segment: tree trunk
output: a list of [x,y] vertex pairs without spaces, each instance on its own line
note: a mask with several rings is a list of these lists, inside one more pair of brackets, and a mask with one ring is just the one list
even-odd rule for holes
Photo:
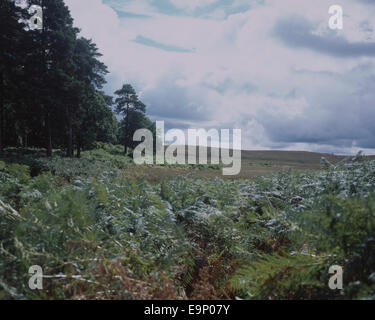
[[72,158],[73,156],[73,141],[72,143],[73,136],[73,132],[71,127],[69,127],[68,132],[68,142],[67,153],[67,157],[68,157]]
[[128,138],[129,122],[129,103],[127,103],[126,119],[125,134],[125,139],[124,150],[124,154],[127,155],[128,145]]
[[45,121],[46,129],[47,139],[46,156],[48,157],[52,157],[52,134],[51,130],[50,117],[49,112],[47,112],[45,117],[46,117]]
[[3,78],[3,73],[1,73],[0,76],[0,155],[4,154],[3,153],[3,119],[4,101]]
[[81,156],[81,140],[80,136],[78,136],[77,147],[77,158],[80,158]]
[[28,147],[28,135],[25,131],[23,138],[23,148],[27,149]]
[[68,140],[67,153],[67,157],[73,157],[73,137],[72,120],[70,111],[68,108]]
[[[44,101],[45,118],[46,134],[47,139],[46,154],[47,157],[52,157],[52,133],[50,119],[50,109],[48,106],[49,101]],[[45,25],[44,22],[42,26],[41,51],[41,57],[43,76],[44,74],[45,77],[48,72],[47,64],[46,59],[46,36]],[[44,12],[44,2],[45,1],[41,0],[40,4],[41,4],[43,10]]]

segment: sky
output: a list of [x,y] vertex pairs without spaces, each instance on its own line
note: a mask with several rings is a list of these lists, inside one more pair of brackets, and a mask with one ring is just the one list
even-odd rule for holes
[[[132,84],[147,107],[147,113],[152,120],[165,120],[166,128],[193,129],[242,129],[242,148],[249,150],[301,150],[345,154],[353,154],[361,150],[368,154],[375,154],[375,0],[157,0],[65,0],[82,36],[93,39],[103,55],[102,59],[109,68],[105,90],[109,95],[126,83]],[[344,13],[343,30],[331,30],[328,23],[330,18],[329,9],[331,5],[341,5]]]

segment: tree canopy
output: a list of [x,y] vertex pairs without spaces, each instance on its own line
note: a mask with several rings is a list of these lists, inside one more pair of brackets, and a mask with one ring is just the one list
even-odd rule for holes
[[[41,147],[46,148],[46,155],[51,157],[53,149],[61,148],[66,150],[66,155],[72,157],[76,148],[78,158],[82,149],[89,148],[95,141],[115,143],[119,141],[125,145],[125,151],[130,147],[134,147],[131,141],[133,131],[145,125],[150,128],[152,123],[145,115],[146,106],[141,102],[131,85],[125,85],[115,93],[118,97],[113,104],[113,98],[102,91],[106,82],[105,77],[108,73],[107,67],[100,59],[101,55],[94,41],[79,36],[79,30],[73,26],[73,20],[68,9],[63,0],[39,0],[27,1],[25,10],[13,0],[1,0],[0,5],[0,124],[0,153],[8,146]],[[31,28],[28,24],[29,16],[27,9],[31,4],[40,6],[43,11],[42,30]],[[124,122],[119,123],[112,109],[114,103],[117,113],[123,115]]]
[[116,91],[114,94],[118,96],[115,101],[116,111],[118,114],[123,115],[123,119],[121,123],[122,132],[120,135],[124,144],[124,153],[127,154],[128,149],[129,145],[133,147],[132,142],[132,138],[134,133],[137,129],[146,128],[141,125],[148,124],[145,115],[146,110],[146,106],[140,100],[133,87],[129,84],[125,84],[122,88]]

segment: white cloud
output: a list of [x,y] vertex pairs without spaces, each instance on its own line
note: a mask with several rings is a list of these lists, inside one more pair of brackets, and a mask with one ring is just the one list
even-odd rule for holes
[[[353,71],[360,65],[371,65],[375,62],[373,57],[339,58],[304,48],[294,48],[285,44],[275,36],[273,28],[279,20],[294,16],[299,16],[315,25],[315,34],[324,37],[333,33],[328,28],[328,5],[326,0],[318,0],[311,2],[296,0],[270,0],[252,10],[232,15],[225,19],[204,19],[195,17],[162,15],[146,0],[128,1],[123,3],[120,9],[133,13],[151,15],[149,19],[119,19],[115,11],[100,0],[65,0],[70,9],[78,27],[82,28],[82,35],[94,39],[103,55],[103,60],[109,67],[111,72],[108,89],[113,91],[127,81],[135,84],[148,105],[150,113],[157,118],[163,117],[179,126],[191,126],[238,127],[243,129],[244,148],[269,148],[274,146],[310,148],[316,150],[319,143],[304,141],[293,141],[293,136],[303,140],[307,134],[303,135],[300,131],[305,129],[310,131],[309,140],[312,135],[320,136],[318,130],[325,131],[324,125],[332,127],[337,117],[343,117],[343,123],[335,128],[339,136],[336,140],[346,138],[342,126],[351,126],[337,106],[343,104],[342,111],[355,113],[362,98],[365,107],[369,105],[370,98],[359,92],[363,89],[372,98],[371,90],[375,89],[374,81],[363,85],[361,78],[366,76],[370,77],[370,70]],[[349,0],[341,0],[345,12],[344,29],[336,34],[352,42],[370,42],[373,35],[375,6]],[[169,52],[132,42],[138,35],[166,44],[196,50],[191,53]],[[303,119],[307,122],[303,128],[288,128],[290,141],[281,143],[274,133],[285,124],[293,124]],[[212,3],[216,0],[194,1],[172,0],[176,6],[189,11]],[[337,144],[333,141],[324,148],[322,135],[322,149],[340,151],[356,150],[358,146],[350,147]],[[355,129],[349,128],[354,140],[364,139],[356,135]],[[266,117],[274,119],[271,124]],[[347,105],[349,100],[353,105]]]

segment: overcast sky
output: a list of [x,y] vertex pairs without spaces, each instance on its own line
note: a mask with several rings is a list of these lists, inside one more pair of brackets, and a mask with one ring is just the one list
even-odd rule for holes
[[[142,100],[148,107],[147,112],[153,120],[164,120],[169,128],[241,128],[243,149],[271,149],[304,150],[341,153],[354,153],[362,149],[367,154],[375,154],[375,0],[258,0],[65,0],[78,27],[82,29],[82,35],[92,39],[98,46],[111,73],[107,78],[106,92],[111,94],[125,83],[131,83],[140,94]],[[328,26],[329,17],[328,8],[339,3],[344,9],[344,29],[332,31]]]

